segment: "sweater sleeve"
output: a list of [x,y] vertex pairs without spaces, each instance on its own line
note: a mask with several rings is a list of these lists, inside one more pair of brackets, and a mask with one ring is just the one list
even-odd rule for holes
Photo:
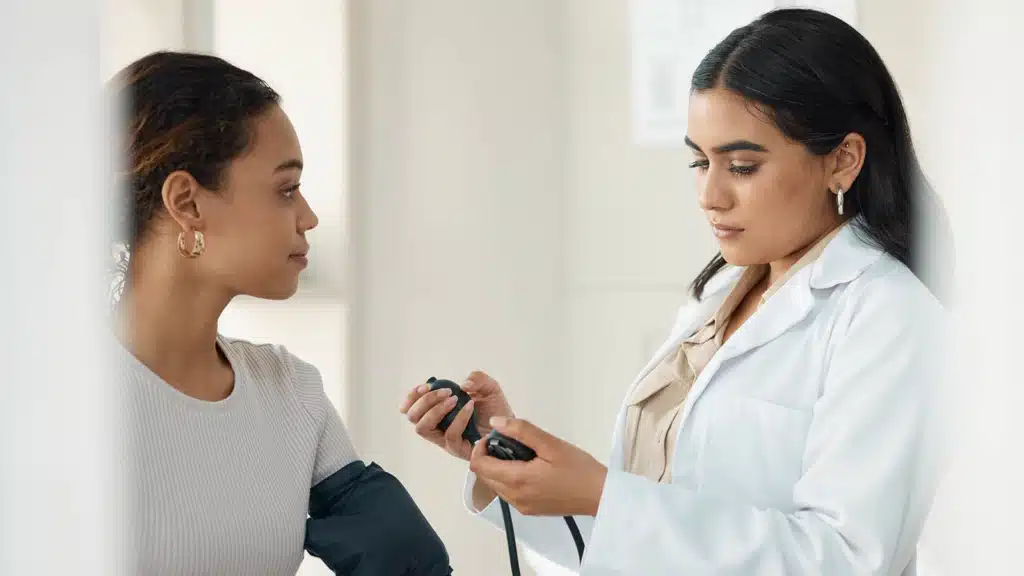
[[337,410],[326,395],[321,374],[314,366],[285,351],[286,358],[295,379],[296,391],[303,405],[316,422],[320,422],[320,432],[311,483],[314,486],[352,462],[358,460],[358,455],[346,427]]

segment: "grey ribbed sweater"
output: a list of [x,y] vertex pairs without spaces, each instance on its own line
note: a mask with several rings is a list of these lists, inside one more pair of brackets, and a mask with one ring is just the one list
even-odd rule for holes
[[119,345],[116,365],[124,410],[119,432],[125,448],[123,475],[127,533],[128,571],[133,574],[213,575],[293,575],[301,564],[310,487],[358,457],[336,410],[325,395],[319,372],[281,347],[221,338],[217,341],[235,371],[235,386],[228,399],[209,403],[188,396],[171,387]]

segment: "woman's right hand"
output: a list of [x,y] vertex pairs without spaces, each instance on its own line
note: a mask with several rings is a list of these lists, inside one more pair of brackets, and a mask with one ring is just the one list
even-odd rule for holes
[[462,438],[462,434],[469,422],[469,418],[475,407],[477,426],[482,437],[486,436],[491,430],[489,423],[492,416],[514,417],[511,408],[498,382],[485,373],[477,371],[470,374],[460,387],[471,396],[471,401],[462,409],[445,432],[437,428],[438,424],[455,405],[455,399],[447,388],[431,392],[429,383],[418,385],[408,393],[401,406],[400,410],[415,427],[417,434],[455,456],[469,462],[472,451],[472,445]]

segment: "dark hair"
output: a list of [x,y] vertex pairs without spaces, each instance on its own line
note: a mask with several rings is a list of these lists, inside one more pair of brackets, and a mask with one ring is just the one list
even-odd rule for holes
[[111,82],[113,95],[124,109],[121,128],[122,161],[126,163],[119,182],[121,193],[116,243],[120,245],[115,264],[122,274],[126,274],[129,255],[146,232],[154,216],[162,207],[162,186],[167,177],[175,171],[186,170],[205,188],[216,190],[222,183],[223,173],[230,161],[242,154],[252,142],[251,121],[280,101],[279,95],[260,78],[215,56],[181,52],[160,51],[148,55],[127,66]]
[[[866,141],[866,156],[861,172],[846,195],[846,212],[861,217],[851,223],[860,236],[905,264],[941,299],[940,277],[930,274],[949,272],[943,263],[922,261],[925,256],[951,257],[950,235],[942,206],[922,173],[912,142],[909,124],[897,87],[880,56],[859,32],[836,16],[808,9],[782,9],[768,12],[750,24],[733,31],[707,54],[692,75],[693,92],[722,87],[743,96],[764,111],[787,138],[802,143],[812,154],[825,155],[836,149],[848,134],[859,133]],[[700,299],[709,280],[726,265],[720,253],[698,275],[691,286],[694,297]]]

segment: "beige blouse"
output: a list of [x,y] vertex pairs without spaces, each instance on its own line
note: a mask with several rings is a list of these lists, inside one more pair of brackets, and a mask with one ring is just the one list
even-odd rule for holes
[[[655,482],[667,483],[671,482],[671,461],[680,424],[679,415],[692,385],[722,344],[730,317],[748,293],[764,279],[770,269],[766,264],[747,268],[715,314],[694,334],[685,340],[641,381],[630,397],[627,407],[624,441],[626,472],[644,476]],[[817,242],[780,278],[769,287],[761,298],[762,304],[796,273],[819,257],[828,243],[841,230],[841,225]]]

